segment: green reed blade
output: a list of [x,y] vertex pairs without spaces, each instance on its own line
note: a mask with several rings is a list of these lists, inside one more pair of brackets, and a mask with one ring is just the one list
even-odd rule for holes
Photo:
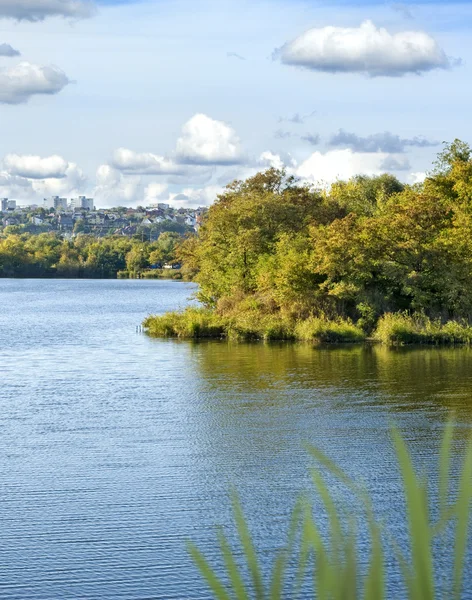
[[288,540],[286,549],[280,552],[277,558],[273,569],[270,590],[270,596],[271,600],[280,600],[283,590],[285,573],[287,568],[289,558],[293,550],[296,538],[298,528],[299,528],[304,502],[303,498],[299,498],[296,503],[292,512],[288,534]]
[[307,498],[302,499],[303,505],[303,516],[301,537],[300,552],[298,560],[298,565],[295,579],[294,598],[298,598],[306,571],[310,552],[310,549],[322,544],[321,538],[316,528],[314,532],[309,532],[312,506],[310,500]]
[[204,556],[192,542],[187,542],[187,549],[203,577],[207,582],[216,600],[232,600],[225,588],[207,561]]
[[461,595],[463,571],[468,538],[470,511],[470,505],[472,497],[472,436],[469,441],[464,459],[457,500],[456,507],[455,557],[454,566],[454,598],[459,600]]
[[313,572],[313,581],[317,600],[325,600],[329,598],[333,587],[332,578],[333,571],[326,548],[312,515],[312,507],[308,501],[305,506],[305,510],[302,535],[302,545],[299,569],[297,576],[297,589],[301,587],[302,580],[301,578],[304,574],[310,550],[313,550],[315,561]]
[[392,434],[403,479],[405,495],[407,505],[413,568],[413,584],[415,592],[414,600],[429,600],[434,598],[434,589],[433,568],[431,548],[431,533],[428,518],[428,512],[426,492],[418,480],[414,470],[410,454],[402,437],[397,428],[393,427]]
[[232,589],[237,600],[249,600],[249,597],[246,591],[244,583],[238,567],[231,551],[231,548],[221,528],[218,533],[219,541],[227,572],[231,583]]
[[328,515],[330,524],[331,544],[334,562],[339,562],[342,536],[342,530],[337,509],[320,473],[314,468],[311,473],[314,484],[322,500]]
[[449,492],[449,477],[450,473],[451,451],[452,440],[454,431],[454,419],[452,414],[445,427],[440,451],[439,464],[439,495],[440,521],[446,518]]
[[370,533],[371,543],[371,550],[370,561],[367,575],[365,580],[364,593],[364,600],[383,600],[385,596],[384,554],[381,535],[381,530],[376,521],[369,501],[366,507]]
[[357,539],[356,526],[354,518],[349,519],[349,531],[347,535],[344,551],[344,563],[343,576],[339,588],[338,596],[340,600],[356,600],[357,594],[357,578],[358,574],[357,555],[357,547],[356,549]]
[[396,541],[392,538],[390,538],[397,560],[400,566],[400,568],[408,593],[408,597],[410,600],[414,600],[419,597],[415,589],[415,584],[413,575],[410,567],[406,559],[398,546]]
[[250,533],[246,523],[240,503],[237,495],[233,490],[232,497],[233,510],[237,528],[240,539],[244,552],[254,588],[256,600],[264,600],[265,596],[263,581],[259,567],[257,557]]
[[319,449],[311,445],[307,445],[306,447],[309,453],[324,467],[330,472],[344,483],[348,488],[357,493],[359,490],[359,486],[331,459]]
[[274,564],[270,588],[270,600],[281,600],[282,596],[283,587],[283,583],[287,561],[287,555],[286,551],[283,551],[278,554]]

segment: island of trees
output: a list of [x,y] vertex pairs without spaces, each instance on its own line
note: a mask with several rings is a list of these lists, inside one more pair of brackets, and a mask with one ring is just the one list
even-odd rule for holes
[[397,342],[469,343],[472,339],[472,155],[469,145],[457,140],[441,151],[432,170],[422,184],[406,185],[390,174],[373,177],[359,176],[335,183],[328,189],[307,187],[282,170],[270,169],[246,180],[231,183],[210,208],[198,233],[180,244],[177,252],[185,273],[199,284],[197,296],[202,306],[147,319],[144,324],[151,335],[189,337],[225,337],[237,339],[289,339],[331,341],[356,341],[370,337]]

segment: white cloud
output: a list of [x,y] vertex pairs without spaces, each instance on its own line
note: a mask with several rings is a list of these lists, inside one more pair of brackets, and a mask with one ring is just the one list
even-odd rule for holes
[[44,158],[38,156],[26,155],[9,154],[4,157],[3,163],[5,168],[9,174],[31,179],[62,178],[66,177],[67,170],[69,166],[68,162],[60,156],[55,155]]
[[186,171],[182,166],[178,165],[170,159],[151,153],[138,153],[124,148],[120,148],[114,151],[112,162],[112,166],[116,169],[126,173],[141,174],[169,175],[182,174]]
[[312,70],[333,73],[362,73],[371,76],[400,76],[410,73],[418,74],[436,69],[447,69],[459,62],[449,58],[435,40],[427,33],[420,31],[408,31],[391,33],[384,28],[378,28],[370,21],[365,21],[357,28],[326,27],[310,29],[301,35],[274,52],[274,58],[279,58],[285,64],[297,66]]
[[180,162],[188,164],[205,165],[220,165],[239,164],[243,161],[239,138],[230,126],[223,122],[215,120],[203,114],[196,114],[182,127],[182,135],[177,141],[177,155]]
[[89,17],[93,15],[96,9],[96,3],[90,0],[0,0],[0,18],[12,18],[18,20],[24,20],[34,22],[41,21],[48,17],[57,16],[75,19]]
[[411,184],[423,183],[427,176],[427,172],[414,172],[409,175],[408,180]]
[[224,191],[223,187],[216,185],[212,185],[197,189],[193,188],[184,188],[180,194],[171,194],[167,201],[170,204],[175,207],[192,207],[207,206],[213,203],[216,199],[217,195]]
[[266,151],[261,154],[259,158],[259,163],[261,167],[269,168],[282,169],[284,166],[284,162],[280,156],[280,155],[274,153],[270,151]]
[[0,57],[13,57],[20,56],[20,52],[12,47],[10,44],[5,43],[1,43],[0,46]]
[[165,184],[153,182],[146,186],[144,194],[146,203],[154,202],[159,199],[163,198],[169,187]]
[[37,196],[41,198],[55,195],[67,197],[71,197],[83,194],[87,184],[87,179],[81,168],[75,163],[69,163],[62,178],[53,177],[42,179],[30,179],[32,187]]
[[356,153],[349,149],[330,151],[324,154],[320,152],[315,152],[311,156],[298,166],[296,173],[302,180],[319,185],[327,185],[332,183],[339,179],[347,179],[356,175],[360,174],[372,176],[381,174],[385,170],[382,168],[384,162],[389,156],[384,153]]
[[119,171],[108,165],[102,165],[97,169],[96,176],[96,185],[93,192],[93,195],[96,201],[96,206],[102,207],[123,205],[128,206],[136,205],[140,202],[142,186],[140,177],[134,176],[125,176]]
[[13,67],[0,70],[0,103],[11,104],[18,104],[26,102],[34,95],[41,94],[45,94],[49,95],[58,93],[70,82],[65,73],[60,69],[54,66],[40,66],[32,64],[28,62],[21,62]]
[[286,168],[288,173],[292,168],[296,166],[295,160],[288,154],[281,155],[274,153],[270,151],[264,151],[259,157],[257,164],[258,168],[262,168],[266,169],[269,168],[281,169]]

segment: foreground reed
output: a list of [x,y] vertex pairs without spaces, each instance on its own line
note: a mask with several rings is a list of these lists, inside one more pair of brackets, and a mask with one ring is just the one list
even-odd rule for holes
[[[237,495],[232,496],[234,515],[245,561],[244,570],[238,565],[228,541],[222,530],[219,534],[219,541],[226,572],[223,578],[218,575],[195,545],[189,541],[188,550],[216,600],[277,600],[298,598],[303,584],[309,575],[313,583],[314,597],[320,600],[383,600],[389,598],[406,598],[410,600],[459,600],[471,591],[463,589],[464,566],[466,562],[472,493],[472,436],[461,460],[457,490],[451,490],[451,452],[454,428],[451,420],[445,428],[438,464],[438,491],[434,499],[428,498],[426,482],[416,474],[409,451],[399,431],[393,427],[392,437],[402,478],[409,530],[409,549],[401,548],[384,527],[377,522],[370,497],[360,485],[353,481],[325,455],[311,446],[309,451],[318,464],[311,473],[315,488],[323,503],[329,521],[329,535],[323,536],[314,518],[311,503],[306,498],[299,501],[293,512],[286,545],[275,559],[270,578],[261,571],[258,558]],[[337,506],[324,480],[319,465],[337,479],[361,502],[370,538],[370,556],[367,567],[361,564],[358,548],[354,517],[343,518],[343,513]],[[436,539],[451,530],[453,535],[449,545],[451,570],[446,581],[442,580],[439,587],[434,567],[433,547]],[[391,547],[396,556],[404,586],[404,590],[395,590],[394,596],[387,596],[386,581],[388,574],[385,557],[387,546]],[[429,517],[430,500],[435,500],[439,515],[436,523]],[[294,577],[287,578],[288,565],[293,565],[294,559],[297,563]]]

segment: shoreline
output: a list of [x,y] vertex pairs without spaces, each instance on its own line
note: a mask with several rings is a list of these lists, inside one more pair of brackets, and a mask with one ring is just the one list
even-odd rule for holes
[[379,318],[375,326],[369,331],[363,330],[359,323],[355,323],[349,319],[340,317],[332,319],[312,316],[304,319],[283,318],[280,314],[266,314],[255,311],[243,313],[221,314],[211,309],[196,307],[189,307],[182,311],[148,316],[142,323],[144,330],[149,336],[157,338],[212,339],[242,342],[281,342],[323,344],[380,344],[390,346],[417,346],[430,347],[453,346],[472,346],[472,326],[464,321],[450,320],[446,322],[431,319],[423,314],[386,313]]

